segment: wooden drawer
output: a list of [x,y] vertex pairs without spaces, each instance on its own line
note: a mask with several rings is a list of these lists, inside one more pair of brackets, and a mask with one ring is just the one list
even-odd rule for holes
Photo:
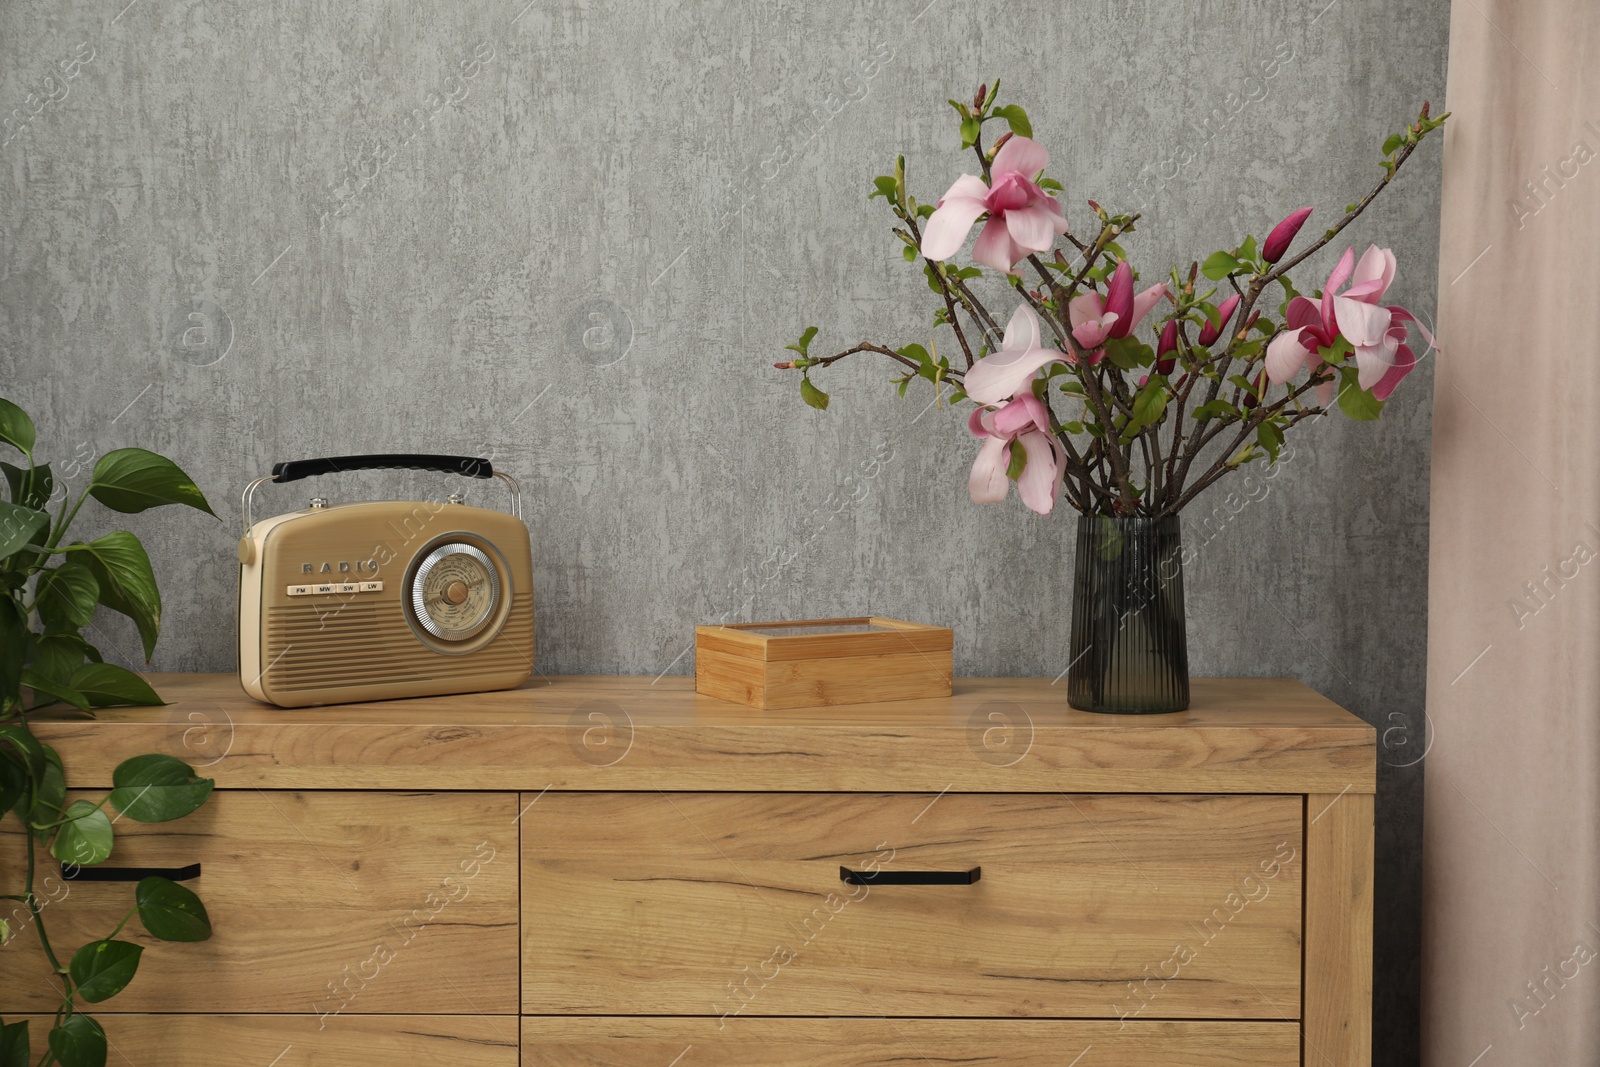
[[[1302,799],[1294,796],[986,794],[658,794],[544,794],[522,817],[524,1011],[531,1014],[758,1016],[1004,1016],[1149,1020],[1158,1019],[1297,1019],[1300,1001]],[[972,885],[847,885],[839,868],[865,870],[875,861],[887,872],[982,869]]]
[[[344,1015],[324,1022],[314,1015],[239,1015],[117,1014],[103,1018],[110,1044],[107,1067],[216,1067],[220,1063],[269,1067],[392,1067],[396,1063],[449,1064],[453,1067],[518,1067],[517,1017],[468,1016]],[[35,1053],[44,1048],[50,1017],[32,1017],[29,1036]]]
[[694,1067],[902,1067],[925,1064],[960,1064],[964,1067],[1150,1067],[1298,1067],[1300,1059],[1298,1028],[1294,1023],[1143,1022],[1121,1025],[1116,1021],[889,1019],[736,1019],[719,1028],[716,1020],[620,1018],[561,1019],[525,1018],[522,1033],[522,1067],[638,1067],[644,1065]]
[[[203,874],[190,884],[202,897],[213,921],[214,938],[199,944],[160,944],[144,954],[134,983],[100,1008],[111,1011],[218,1012],[517,1014],[517,801],[516,794],[228,791],[217,791],[205,807],[183,820],[149,825],[118,819],[116,849],[106,867],[174,867],[200,862]],[[133,903],[131,883],[57,882],[41,886],[52,940],[59,950],[105,936]],[[32,929],[22,928],[0,951],[0,1015],[53,1009],[47,965]],[[14,819],[0,838],[0,870],[20,870],[22,848]],[[148,946],[154,944],[134,920],[119,936]]]

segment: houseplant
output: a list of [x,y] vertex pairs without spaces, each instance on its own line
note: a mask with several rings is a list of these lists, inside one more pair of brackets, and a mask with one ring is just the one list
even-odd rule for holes
[[[21,453],[23,464],[0,463],[9,488],[9,501],[0,501],[0,819],[18,819],[25,871],[0,871],[0,943],[32,927],[63,995],[36,1062],[42,1067],[104,1067],[108,1040],[99,1023],[78,1005],[102,1002],[124,989],[135,975],[143,947],[118,936],[135,915],[152,938],[168,941],[205,941],[212,931],[204,905],[190,889],[163,877],[139,880],[128,911],[112,932],[69,953],[49,940],[47,907],[68,897],[73,868],[102,863],[114,849],[114,826],[107,806],[134,822],[162,822],[186,816],[207,801],[213,783],[173,756],[147,753],[126,760],[113,771],[113,789],[97,800],[70,798],[60,754],[33,735],[29,721],[39,709],[64,707],[88,716],[98,707],[163,703],[140,674],[106,662],[82,633],[99,605],[124,614],[136,623],[147,659],[152,653],[160,622],[160,597],[149,560],[137,537],[125,530],[64,544],[65,535],[89,497],[115,512],[131,513],[169,504],[183,504],[212,514],[204,496],[184,472],[162,456],[140,449],[121,449],[101,455],[75,501],[65,485],[78,466],[62,476],[34,458],[35,428],[25,411],[0,398],[0,442]],[[0,1022],[0,1067],[29,1067],[33,1054],[27,1021]],[[62,864],[62,881],[42,871],[51,859]],[[20,872],[22,886],[10,882]]]
[[[1373,245],[1359,258],[1348,248],[1320,290],[1302,296],[1289,273],[1332,241],[1382,193],[1426,136],[1445,122],[1424,104],[1417,119],[1383,143],[1382,178],[1315,241],[1287,255],[1312,209],[1294,211],[1259,242],[1252,235],[1142,289],[1122,240],[1136,229],[1138,214],[1115,214],[1090,199],[1088,227],[1077,232],[1055,195],[1063,191],[1021,105],[1001,105],[983,85],[970,103],[954,100],[963,148],[972,150],[980,172],[960,177],[936,204],[921,203],[908,192],[904,156],[867,197],[885,199],[907,262],[920,262],[932,294],[934,340],[895,345],[866,341],[822,357],[808,354],[818,328],[808,327],[778,369],[799,370],[802,398],[823,409],[830,399],[813,381],[813,372],[865,351],[897,362],[899,392],[920,377],[953,402],[973,401],[969,430],[982,441],[968,484],[975,503],[1001,502],[1014,482],[1024,505],[1047,514],[1062,496],[1080,513],[1068,699],[1076,707],[1100,712],[1181,711],[1188,699],[1178,514],[1224,476],[1258,460],[1275,465],[1290,428],[1335,407],[1353,420],[1375,420],[1398,383],[1417,365],[1409,333],[1433,340],[1410,311],[1381,303],[1397,268],[1391,251]],[[1009,315],[978,291],[986,268],[999,276]],[[983,224],[966,264],[955,259],[974,225]],[[1007,128],[986,148],[985,125]]]

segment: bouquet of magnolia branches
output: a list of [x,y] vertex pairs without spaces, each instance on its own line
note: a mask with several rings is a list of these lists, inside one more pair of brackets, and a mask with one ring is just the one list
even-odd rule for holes
[[[1135,230],[1138,214],[1112,214],[1091,200],[1092,228],[1075,234],[1055,196],[1064,186],[1045,175],[1048,159],[1019,104],[998,106],[982,85],[970,105],[954,99],[964,149],[971,148],[982,173],[961,175],[936,205],[920,203],[907,192],[903,155],[892,175],[877,177],[868,200],[882,196],[895,217],[906,261],[920,261],[937,303],[932,325],[949,329],[959,354],[954,365],[932,342],[890,346],[866,341],[829,356],[808,355],[817,327],[807,328],[780,369],[800,370],[802,397],[814,407],[826,408],[829,396],[812,381],[812,372],[863,351],[879,354],[901,364],[900,393],[917,377],[976,404],[968,428],[982,441],[968,485],[975,503],[1002,502],[1012,481],[1027,508],[1047,514],[1062,494],[1083,514],[1156,517],[1174,515],[1217,480],[1259,457],[1275,464],[1289,427],[1334,407],[1355,420],[1373,420],[1418,359],[1408,342],[1413,328],[1431,346],[1434,339],[1410,311],[1382,302],[1396,275],[1392,251],[1372,245],[1359,258],[1348,248],[1319,291],[1304,297],[1288,276],[1295,267],[1336,238],[1387,187],[1424,138],[1445,122],[1423,105],[1418,119],[1383,144],[1382,179],[1314,243],[1285,259],[1312,207],[1295,210],[1258,243],[1254,236],[1143,289],[1120,239]],[[952,263],[973,227],[982,222],[970,260],[1001,273],[1017,302],[1005,326],[969,283],[983,275],[979,266]],[[986,149],[982,132],[991,121],[1009,128]]]

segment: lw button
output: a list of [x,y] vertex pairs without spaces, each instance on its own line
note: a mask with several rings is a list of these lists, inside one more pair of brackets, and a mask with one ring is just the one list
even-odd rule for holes
[[359,583],[360,592],[378,592],[383,590],[383,583],[380,581],[368,581]]

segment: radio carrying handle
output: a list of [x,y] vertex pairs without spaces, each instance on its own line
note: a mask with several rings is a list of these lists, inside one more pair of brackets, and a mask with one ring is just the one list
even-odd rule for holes
[[248,484],[241,495],[246,533],[253,525],[253,496],[258,487],[267,483],[287,483],[309,477],[363,470],[392,469],[423,470],[482,479],[495,478],[505,481],[512,496],[511,514],[521,520],[521,496],[519,483],[510,475],[493,469],[491,461],[487,458],[418,454],[382,454],[321,458],[274,463],[271,476],[258,478]]

